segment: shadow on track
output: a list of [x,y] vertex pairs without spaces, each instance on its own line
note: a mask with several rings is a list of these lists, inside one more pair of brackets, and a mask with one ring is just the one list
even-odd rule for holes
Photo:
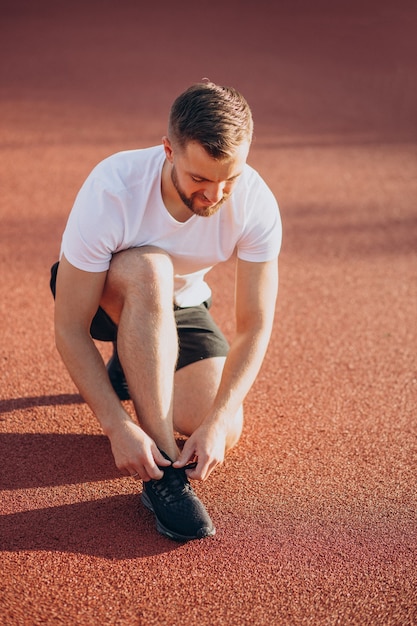
[[26,488],[36,488],[108,480],[120,478],[120,474],[115,467],[108,439],[103,435],[66,434],[50,433],[1,433],[0,438],[0,455],[2,459],[2,468],[0,480],[0,489],[12,490]]
[[9,552],[32,551],[54,551],[89,555],[114,560],[141,558],[173,551],[181,545],[167,539],[157,533],[153,516],[140,502],[138,493],[108,497],[96,500],[32,510],[0,516],[0,550]]
[[59,394],[55,395],[35,396],[16,398],[12,398],[0,400],[0,414],[14,411],[43,406],[67,405],[84,403],[84,401],[79,394]]
[[[178,545],[159,535],[156,530],[154,517],[140,502],[141,483],[131,480],[132,493],[102,497],[108,488],[102,482],[120,478],[112,457],[109,443],[105,435],[4,433],[0,437],[0,455],[2,462],[0,490],[13,491],[13,500],[22,508],[26,506],[29,510],[7,513],[0,516],[0,550],[11,552],[33,550],[80,553],[112,559],[125,559],[145,557],[174,550]],[[77,502],[62,504],[62,498],[73,499]],[[60,486],[59,492],[50,488]],[[23,491],[33,489],[33,494]],[[62,486],[68,485],[69,491]],[[46,487],[48,492],[41,492]]]

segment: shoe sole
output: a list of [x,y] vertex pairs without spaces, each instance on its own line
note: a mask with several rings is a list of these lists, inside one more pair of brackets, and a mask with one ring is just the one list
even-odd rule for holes
[[171,530],[164,526],[157,517],[154,510],[152,503],[145,491],[142,491],[141,498],[142,502],[147,509],[154,513],[156,521],[156,527],[159,532],[165,536],[175,541],[184,542],[197,539],[203,539],[207,537],[214,536],[216,532],[214,526],[212,532],[202,537],[192,536],[188,536],[182,535]]

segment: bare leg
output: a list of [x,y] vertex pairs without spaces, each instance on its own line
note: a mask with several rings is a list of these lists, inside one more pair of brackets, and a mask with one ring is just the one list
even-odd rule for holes
[[[219,385],[225,360],[225,357],[213,357],[190,364],[176,372],[174,384],[174,427],[178,432],[188,436],[192,434],[205,418],[211,407],[217,392]],[[226,445],[227,450],[236,445],[240,437],[243,426],[243,411],[242,407],[230,421]]]
[[174,374],[178,351],[178,341],[173,309],[173,268],[169,256],[161,250],[151,247],[131,249],[114,255],[108,274],[102,298],[101,305],[118,326],[118,337],[117,344],[119,356],[125,374],[140,426],[171,459],[176,460],[178,453],[173,432],[173,408],[172,403]]

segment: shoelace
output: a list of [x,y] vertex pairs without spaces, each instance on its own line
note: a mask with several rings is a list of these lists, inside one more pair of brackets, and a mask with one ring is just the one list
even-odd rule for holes
[[181,469],[185,470],[194,469],[196,468],[198,463],[196,461],[194,462],[189,463]]
[[151,481],[152,485],[152,489],[159,497],[167,502],[172,502],[179,499],[184,496],[185,493],[193,490],[185,474],[185,469],[193,469],[197,466],[197,462],[192,462],[181,468],[174,468],[171,466],[159,468],[164,472],[164,476],[162,479],[155,481]]
[[[175,468],[171,466],[167,466],[174,470],[181,470],[185,471],[186,470],[195,469],[197,466],[198,462],[196,460],[195,462],[191,462],[181,468]],[[168,468],[164,466],[159,466],[157,467],[163,471]]]

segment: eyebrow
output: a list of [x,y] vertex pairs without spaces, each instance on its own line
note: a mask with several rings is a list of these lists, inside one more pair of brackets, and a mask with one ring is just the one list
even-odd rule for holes
[[[205,182],[216,182],[195,173],[189,172],[189,175],[193,178],[199,179],[200,181]],[[239,172],[239,173],[225,180],[227,181],[224,182],[231,182],[240,177],[242,173],[243,172]]]

